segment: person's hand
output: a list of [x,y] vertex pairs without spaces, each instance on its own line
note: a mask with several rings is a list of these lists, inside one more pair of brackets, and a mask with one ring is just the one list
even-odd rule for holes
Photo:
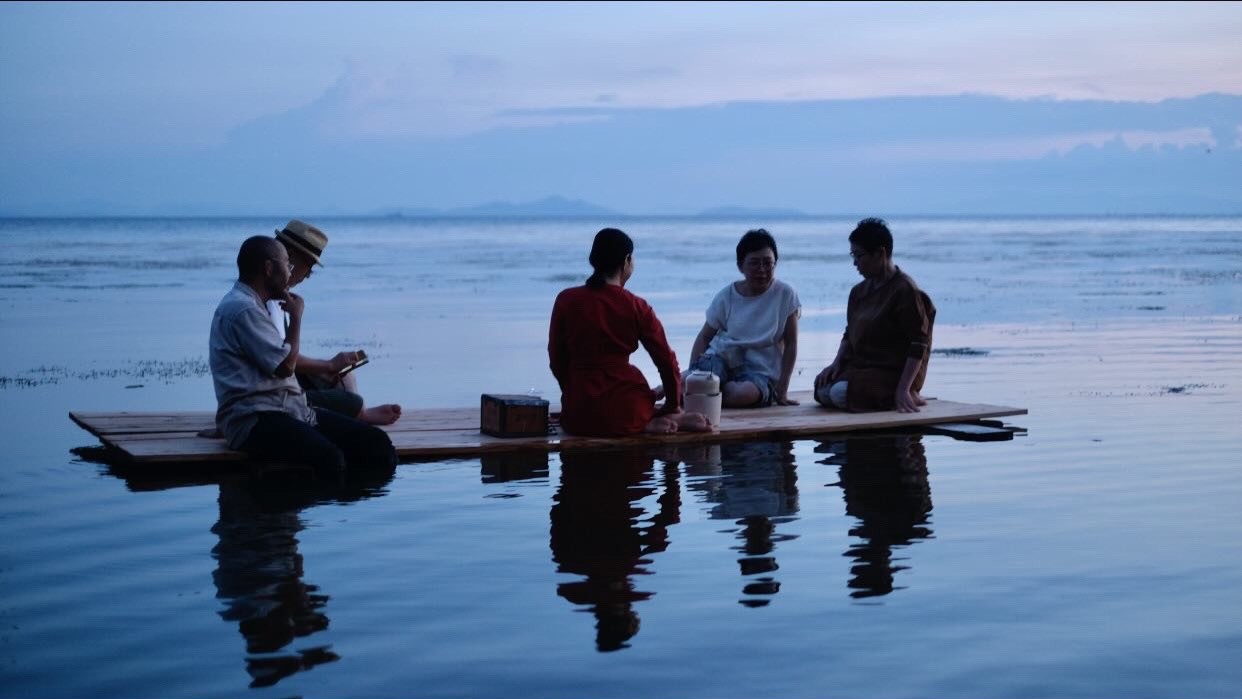
[[345,368],[357,362],[361,357],[357,351],[347,351],[336,354],[330,361],[330,364],[332,373],[338,373]]
[[835,381],[837,377],[838,371],[837,363],[833,362],[816,376],[814,380],[814,388],[817,390],[825,385],[829,385]]
[[795,406],[801,404],[795,400],[789,399],[787,395],[780,395],[775,398],[774,403],[778,405],[787,406]]
[[304,310],[304,299],[299,295],[287,290],[285,293],[285,298],[281,300],[281,308],[292,318],[296,318],[300,319]]
[[896,408],[898,412],[906,413],[919,412],[919,407],[927,404],[926,400],[921,397],[917,391],[899,388],[895,395]]

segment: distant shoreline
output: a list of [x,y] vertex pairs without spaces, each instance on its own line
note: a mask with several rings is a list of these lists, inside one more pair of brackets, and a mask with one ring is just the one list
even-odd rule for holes
[[[819,214],[766,214],[762,213],[710,214],[527,214],[420,214],[416,215],[363,213],[300,213],[296,216],[315,220],[471,221],[643,221],[661,220],[710,221],[854,220],[877,215],[890,220],[1021,220],[1130,219],[1205,219],[1242,217],[1242,212],[1198,213],[1002,213],[935,214],[874,212]],[[215,214],[96,214],[84,213],[62,214],[25,214],[0,212],[0,221],[149,220],[225,220],[288,219],[291,213]]]

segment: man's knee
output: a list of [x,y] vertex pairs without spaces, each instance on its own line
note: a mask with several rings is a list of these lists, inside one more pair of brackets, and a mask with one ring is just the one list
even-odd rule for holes
[[384,430],[372,425],[366,425],[355,433],[350,441],[349,456],[350,465],[362,467],[394,467],[397,463],[397,454],[389,436]]
[[395,448],[388,434],[378,427],[367,425],[369,461],[378,465],[395,466],[398,460]]
[[848,382],[842,381],[822,385],[814,391],[814,398],[817,402],[826,407],[841,409],[847,409]]
[[308,459],[317,472],[338,473],[346,470],[347,464],[345,454],[338,448],[330,443],[321,445],[308,455]]

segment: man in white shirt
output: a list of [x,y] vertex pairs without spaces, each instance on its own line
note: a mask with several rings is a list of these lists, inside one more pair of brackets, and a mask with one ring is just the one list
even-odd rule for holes
[[[326,473],[342,473],[348,464],[392,467],[398,461],[392,444],[384,430],[329,410],[311,408],[294,376],[300,354],[300,332],[304,301],[288,289],[292,268],[287,251],[271,237],[255,236],[243,242],[237,258],[239,278],[218,305],[212,320],[209,342],[209,363],[218,404],[216,424],[230,447],[260,458],[307,463]],[[284,338],[279,335],[265,307],[269,300],[280,300],[289,319]]]

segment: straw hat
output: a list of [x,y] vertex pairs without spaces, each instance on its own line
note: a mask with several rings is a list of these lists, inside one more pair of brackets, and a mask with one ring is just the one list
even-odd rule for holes
[[327,245],[328,237],[318,228],[299,220],[295,219],[289,221],[283,229],[275,232],[276,239],[310,257],[314,263],[323,266],[320,257]]

